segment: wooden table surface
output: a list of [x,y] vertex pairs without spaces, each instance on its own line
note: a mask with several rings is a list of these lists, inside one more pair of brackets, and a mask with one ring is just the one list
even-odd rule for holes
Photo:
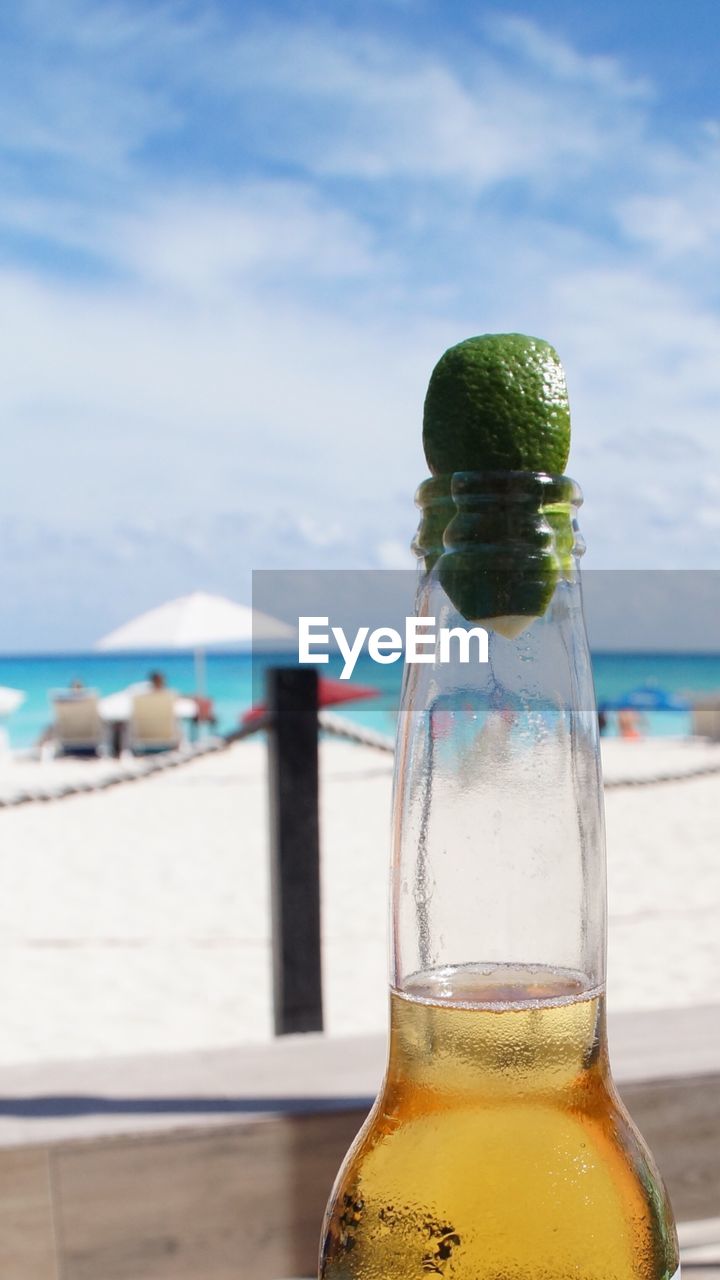
[[[313,1034],[233,1051],[0,1070],[0,1277],[4,1280],[279,1280],[313,1275],[321,1215],[334,1174],[375,1093],[384,1065],[385,1037],[330,1040]],[[623,1097],[659,1162],[680,1223],[685,1280],[720,1277],[720,1007],[615,1017],[609,1026],[614,1069]]]

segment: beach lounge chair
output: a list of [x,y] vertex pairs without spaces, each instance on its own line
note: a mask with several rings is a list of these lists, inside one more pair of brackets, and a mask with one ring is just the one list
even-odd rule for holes
[[694,698],[692,706],[692,734],[697,736],[704,737],[716,742],[720,740],[720,697],[716,694],[707,694]]
[[97,691],[85,689],[81,694],[70,691],[56,692],[52,697],[54,718],[51,734],[58,755],[97,756],[105,746],[106,728],[99,712]]
[[128,734],[128,744],[131,750],[137,754],[173,750],[180,746],[181,734],[179,723],[175,713],[177,693],[169,689],[154,689],[146,692],[135,694],[132,700],[132,708]]

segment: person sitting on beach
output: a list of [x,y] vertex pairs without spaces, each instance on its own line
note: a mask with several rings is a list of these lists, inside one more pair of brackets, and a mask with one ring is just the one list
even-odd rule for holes
[[619,736],[624,739],[629,740],[638,740],[642,737],[641,730],[641,718],[637,712],[630,708],[623,708],[617,712],[617,721]]
[[151,690],[162,690],[167,688],[166,679],[163,673],[158,671],[151,671],[148,676],[148,684]]

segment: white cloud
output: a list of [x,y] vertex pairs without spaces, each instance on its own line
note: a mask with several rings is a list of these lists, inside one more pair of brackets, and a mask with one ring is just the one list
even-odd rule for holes
[[385,570],[407,570],[414,567],[414,560],[409,545],[400,539],[384,539],[377,546],[375,552],[378,568]]
[[424,368],[435,345],[432,334],[415,324],[393,343],[384,324],[369,324],[318,306],[303,305],[249,286],[226,298],[221,307],[212,293],[186,307],[176,294],[124,288],[98,292],[5,275],[0,292],[0,326],[5,334],[0,409],[13,434],[9,462],[0,478],[4,510],[51,509],[65,521],[74,516],[97,521],[106,510],[174,510],[184,517],[185,508],[267,504],[283,494],[296,510],[306,503],[347,514],[349,497],[379,468],[390,467],[390,476],[411,459],[412,487],[421,461],[414,421]]
[[[88,20],[83,14],[73,15],[62,5],[56,11],[62,22],[44,22],[48,11],[44,5],[35,5],[35,22],[29,12],[29,30],[17,49],[4,51],[4,74],[0,83],[0,145],[11,161],[21,157],[71,166],[75,180],[84,186],[126,172],[133,154],[151,138],[176,126],[180,117],[169,96],[128,66],[112,43],[87,44]],[[141,32],[137,30],[128,47],[137,49]],[[61,177],[61,170],[55,169],[55,178]]]
[[708,208],[706,204],[698,217],[697,206],[693,207],[692,216],[688,217],[688,203],[674,195],[657,196],[637,196],[625,202],[621,209],[621,220],[626,230],[658,251],[662,257],[672,258],[703,250],[710,240],[714,239],[720,229],[720,202],[715,197]]
[[371,275],[378,267],[370,230],[358,219],[326,203],[308,188],[298,183],[268,182],[161,197],[127,218],[114,220],[106,228],[106,250],[132,268],[138,279],[207,296],[236,290],[249,280],[282,281],[292,274],[296,287],[314,279],[338,281]]
[[[259,97],[261,115],[264,93],[288,104],[286,122],[275,112],[268,144],[271,155],[292,155],[318,175],[338,174],[370,179],[424,178],[465,181],[477,189],[504,180],[567,176],[566,168],[586,172],[599,156],[610,154],[622,138],[627,147],[635,136],[635,103],[643,94],[610,59],[585,58],[545,36],[529,21],[496,23],[498,41],[510,47],[515,63],[479,44],[462,69],[450,67],[435,55],[419,54],[410,47],[393,47],[375,38],[360,38],[326,27],[306,28],[278,23],[247,32],[226,55],[225,84],[237,94],[250,89]],[[308,127],[302,132],[297,129],[297,112]]]
[[586,172],[600,156],[609,156],[622,142],[629,149],[637,129],[637,107],[647,94],[613,59],[583,56],[525,19],[507,18],[488,24],[495,47],[479,39],[461,68],[412,46],[321,22],[226,22],[207,8],[197,8],[192,16],[155,4],[143,16],[135,7],[64,4],[51,20],[46,0],[31,7],[38,52],[24,81],[10,80],[0,98],[0,134],[8,148],[54,153],[84,164],[87,171],[127,176],[126,168],[150,140],[194,126],[213,103],[207,127],[225,129],[229,118],[235,122],[239,147],[303,166],[316,175],[344,175],[367,179],[428,178],[465,181],[478,189],[499,181],[564,175],[563,170]]
[[623,99],[646,99],[653,96],[652,87],[645,78],[629,75],[618,59],[613,57],[581,54],[567,41],[556,35],[552,35],[530,19],[516,15],[502,16],[497,14],[488,21],[487,26],[495,41],[523,54],[528,60],[554,79],[583,86],[591,85],[602,94]]
[[628,196],[619,203],[617,210],[619,223],[626,234],[646,247],[665,265],[697,256],[702,257],[705,268],[709,259],[717,262],[720,245],[720,145],[714,133],[705,128],[697,131],[684,152],[661,152],[648,167],[647,188]]
[[651,90],[617,60],[587,56],[523,18],[500,19],[458,60],[397,40],[277,20],[250,27],[200,6],[180,17],[175,7],[36,3],[27,10],[36,23],[32,67],[0,88],[7,175],[0,194],[0,222],[13,245],[0,275],[0,409],[9,439],[0,480],[0,505],[12,523],[12,563],[0,563],[6,597],[18,601],[15,640],[33,617],[32,591],[54,601],[56,625],[87,639],[119,618],[92,619],[114,603],[128,613],[164,595],[205,584],[241,595],[251,565],[404,565],[416,518],[411,497],[425,470],[419,443],[422,402],[428,372],[444,347],[473,331],[515,329],[544,334],[557,344],[567,366],[576,422],[571,468],[586,489],[585,527],[594,564],[715,565],[713,512],[717,506],[720,319],[709,261],[717,262],[717,141],[698,130],[695,148],[680,153],[656,124]]

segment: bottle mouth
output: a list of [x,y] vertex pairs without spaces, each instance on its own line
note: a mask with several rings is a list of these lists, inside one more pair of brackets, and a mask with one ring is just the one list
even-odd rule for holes
[[[540,471],[458,471],[448,477],[450,494],[453,500],[470,495],[481,497],[485,494],[489,500],[505,500],[509,503],[535,501],[542,506],[558,502],[567,503],[576,510],[582,505],[583,497],[579,486],[570,476]],[[436,477],[443,481],[446,477]]]
[[435,477],[422,483],[415,498],[421,510],[420,525],[413,546],[426,574],[433,575],[458,613],[470,622],[493,620],[493,626],[508,637],[520,634],[530,619],[545,615],[560,582],[576,582],[577,559],[585,552],[575,515],[583,499],[578,485],[570,477],[543,472],[521,471],[462,471]]
[[[415,502],[421,512],[420,524],[412,545],[413,550],[429,570],[448,548],[446,532],[456,517],[461,517],[461,523],[468,531],[475,523],[492,518],[493,539],[513,541],[516,526],[532,514],[542,515],[559,531],[567,530],[561,538],[565,552],[582,555],[584,548],[577,526],[577,511],[584,501],[579,485],[569,476],[545,472],[488,470],[484,471],[462,471],[431,477],[422,482],[416,491]],[[456,522],[454,532],[459,530]]]

